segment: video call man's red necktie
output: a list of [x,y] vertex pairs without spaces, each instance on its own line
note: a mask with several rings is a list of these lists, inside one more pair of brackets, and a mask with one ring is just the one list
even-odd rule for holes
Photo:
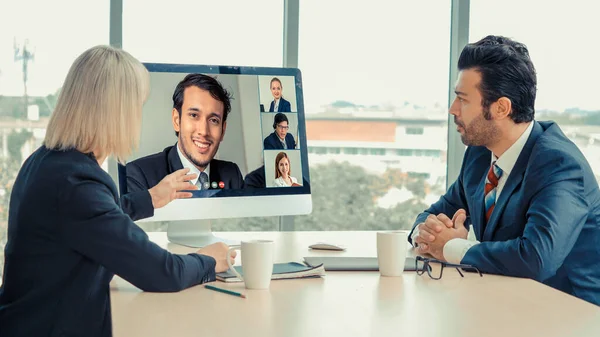
[[496,200],[498,182],[502,175],[502,169],[496,165],[494,160],[487,174],[484,195],[485,211],[486,225],[489,220],[494,209]]

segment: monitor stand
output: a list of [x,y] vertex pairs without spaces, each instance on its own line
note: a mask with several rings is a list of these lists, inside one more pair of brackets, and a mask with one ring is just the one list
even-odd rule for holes
[[199,248],[218,242],[223,242],[229,245],[240,245],[239,241],[230,240],[214,236],[212,232],[211,224],[211,220],[183,220],[179,221],[167,221],[168,228],[167,231],[168,240],[172,243],[190,247]]

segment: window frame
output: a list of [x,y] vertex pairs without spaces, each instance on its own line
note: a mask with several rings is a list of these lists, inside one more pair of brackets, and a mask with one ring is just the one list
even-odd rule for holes
[[[470,0],[451,0],[450,54],[449,65],[449,83],[448,87],[449,93],[448,108],[455,98],[454,85],[458,76],[458,71],[456,65],[461,51],[468,42],[469,38],[469,17]],[[282,53],[283,67],[298,68],[299,40],[299,18],[300,0],[284,0],[283,23],[283,48]],[[446,189],[453,183],[458,176],[464,154],[465,147],[460,138],[459,134],[448,127]],[[110,25],[109,40],[111,46],[122,48],[123,6],[123,0],[110,0]],[[282,216],[279,220],[279,231],[294,231],[294,216]],[[113,158],[108,158],[109,173],[118,185],[117,161]],[[452,117],[448,115],[448,126],[453,125]]]

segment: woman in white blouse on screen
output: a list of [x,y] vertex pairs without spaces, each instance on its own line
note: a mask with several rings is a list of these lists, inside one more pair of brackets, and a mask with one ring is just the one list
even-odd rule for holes
[[296,178],[290,176],[291,173],[290,162],[289,158],[285,152],[281,152],[276,156],[275,163],[275,176],[274,185],[277,187],[302,186],[298,183]]

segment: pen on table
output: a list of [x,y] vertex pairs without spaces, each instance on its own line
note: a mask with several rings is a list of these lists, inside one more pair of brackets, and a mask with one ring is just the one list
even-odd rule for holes
[[205,285],[205,288],[228,294],[235,296],[242,297],[240,298],[245,298],[247,297],[243,294],[225,289],[220,288],[210,285]]

